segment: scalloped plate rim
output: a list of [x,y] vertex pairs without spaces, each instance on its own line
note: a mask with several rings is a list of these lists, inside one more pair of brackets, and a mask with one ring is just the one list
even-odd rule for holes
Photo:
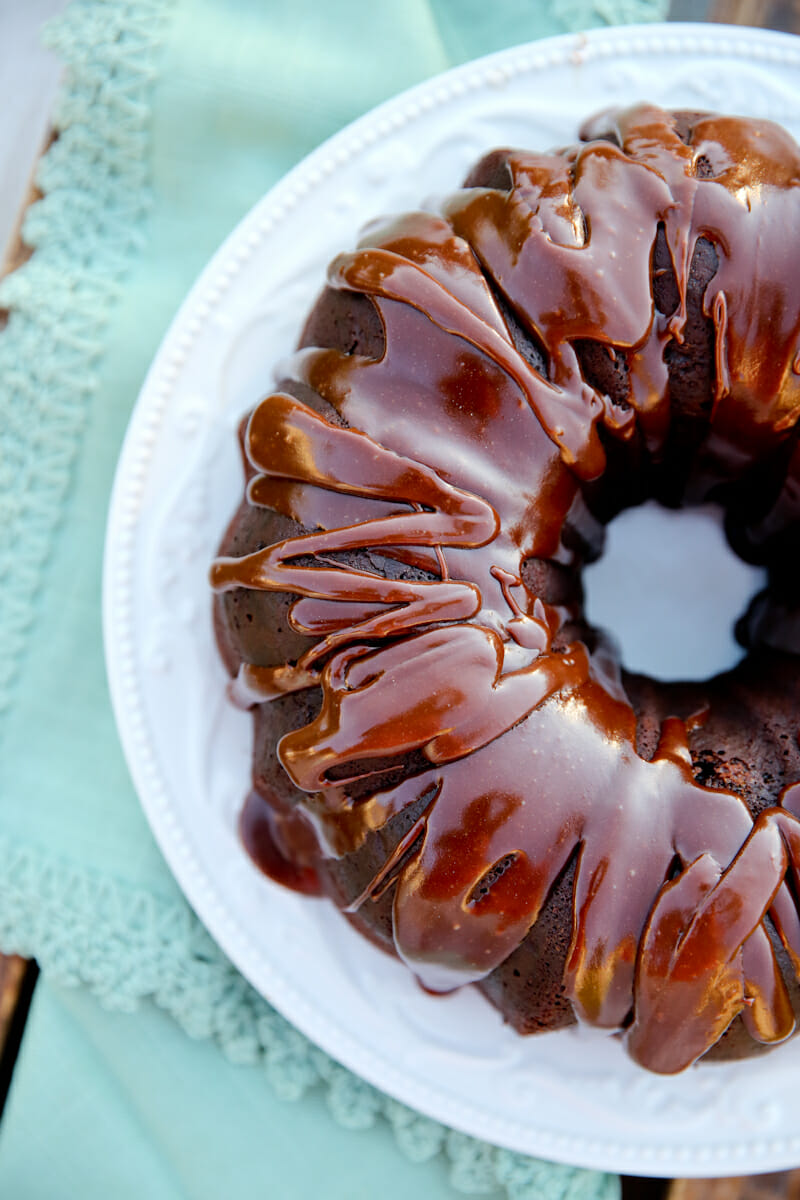
[[[431,1091],[405,1079],[402,1067],[359,1053],[357,1043],[342,1043],[336,1026],[296,1005],[292,988],[265,958],[227,903],[215,879],[208,876],[196,860],[172,809],[148,737],[136,659],[126,659],[123,650],[137,616],[131,573],[141,531],[142,482],[180,369],[181,353],[191,353],[190,323],[201,325],[220,298],[219,279],[227,273],[234,277],[241,249],[266,214],[288,204],[309,187],[314,172],[323,177],[347,166],[348,156],[358,156],[360,139],[399,116],[431,98],[434,106],[453,101],[453,95],[438,100],[434,94],[454,85],[466,90],[502,88],[514,74],[569,62],[589,68],[618,56],[645,61],[654,54],[709,55],[711,36],[728,56],[738,60],[800,64],[800,41],[790,35],[738,27],[673,24],[618,27],[550,38],[510,48],[463,65],[416,86],[377,107],[329,139],[278,182],[232,232],[198,278],[165,335],[135,406],[120,456],[109,509],[103,577],[103,631],[112,701],[126,758],[149,823],[175,877],[195,911],[234,963],[262,994],[310,1037],[336,1058],[389,1094],[446,1124],[510,1148],[577,1165],[651,1175],[702,1175],[774,1170],[800,1162],[800,1137],[751,1141],[726,1160],[724,1153],[664,1154],[661,1146],[629,1145],[622,1139],[593,1141],[566,1133],[560,1138],[532,1128],[505,1130]],[[700,1069],[723,1073],[730,1068],[709,1066]],[[221,513],[220,531],[227,516]]]

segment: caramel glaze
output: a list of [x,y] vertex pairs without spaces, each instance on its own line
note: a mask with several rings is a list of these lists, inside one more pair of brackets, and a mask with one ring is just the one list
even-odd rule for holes
[[[588,525],[585,489],[603,477],[608,457],[636,451],[656,468],[668,445],[673,417],[667,357],[684,340],[691,264],[699,242],[712,244],[717,262],[702,303],[714,331],[714,385],[683,486],[684,503],[740,491],[763,463],[782,459],[784,479],[738,536],[748,555],[774,562],[800,522],[800,455],[791,448],[800,410],[800,277],[792,235],[800,218],[800,155],[789,135],[769,123],[714,116],[685,117],[644,106],[600,115],[585,126],[583,144],[549,155],[513,151],[494,156],[500,186],[469,186],[448,200],[439,215],[414,213],[371,228],[358,248],[331,264],[329,287],[369,297],[381,320],[385,345],[379,357],[309,347],[292,360],[293,387],[262,400],[246,426],[247,498],[306,530],[241,558],[218,558],[212,569],[213,588],[288,592],[291,629],[314,639],[307,651],[278,667],[242,662],[232,692],[246,707],[304,689],[322,689],[319,713],[280,740],[279,760],[303,798],[298,810],[276,814],[283,861],[303,872],[316,856],[343,856],[413,803],[421,813],[355,906],[392,888],[395,949],[427,988],[441,991],[484,978],[524,940],[564,866],[577,855],[566,990],[578,1019],[624,1032],[631,1056],[656,1072],[679,1072],[714,1045],[738,1013],[756,1042],[779,1042],[795,1028],[792,1008],[764,922],[768,913],[796,971],[800,966],[800,925],[793,897],[800,891],[800,784],[784,788],[778,803],[754,819],[740,796],[695,782],[684,721],[668,717],[651,760],[637,754],[636,717],[604,644],[566,638],[576,611],[543,602],[522,580],[526,558],[574,564]],[[587,378],[575,345],[587,338],[625,365],[627,393],[613,398]],[[368,550],[416,569],[396,579],[353,564],[352,556]],[[666,247],[674,297],[669,313],[656,304],[659,238]],[[754,616],[768,636],[774,624],[763,606]],[[305,387],[323,400],[313,408],[296,399]],[[798,638],[797,620],[789,617],[783,644]],[[541,354],[524,353],[515,326]]]

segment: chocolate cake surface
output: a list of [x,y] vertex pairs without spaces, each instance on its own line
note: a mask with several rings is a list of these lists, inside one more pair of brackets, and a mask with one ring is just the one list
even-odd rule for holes
[[[262,870],[293,887],[326,893],[371,940],[400,956],[433,992],[475,982],[521,1033],[582,1021],[620,1031],[633,1058],[650,1069],[671,1074],[707,1053],[748,1054],[791,1035],[798,1003],[800,843],[800,602],[796,564],[800,543],[800,279],[788,236],[800,215],[800,152],[788,134],[770,123],[697,113],[668,113],[645,105],[589,120],[579,145],[555,152],[497,151],[484,158],[438,213],[416,212],[371,227],[356,250],[336,258],[285,379],[254,409],[242,431],[247,486],[212,570],[218,640],[237,702],[254,710],[253,789],[241,817],[244,842]],[[622,672],[602,633],[588,626],[582,609],[581,566],[601,552],[604,526],[621,510],[651,497],[671,506],[717,501],[725,507],[729,541],[744,558],[766,565],[770,584],[738,625],[747,655],[735,670],[701,683],[668,685]]]

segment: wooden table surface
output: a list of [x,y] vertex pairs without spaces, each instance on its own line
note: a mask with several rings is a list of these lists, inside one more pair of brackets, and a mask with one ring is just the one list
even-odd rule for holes
[[[693,1180],[681,1179],[668,1180],[623,1176],[623,1200],[800,1200],[800,1169],[754,1176]],[[35,963],[16,956],[0,956],[0,1115],[5,1101],[38,973]],[[683,20],[690,19],[766,27],[788,32],[800,33],[800,0],[672,0],[670,19]],[[22,264],[30,254],[20,235],[21,215],[2,260],[0,277]],[[36,189],[30,184],[21,212],[37,197]],[[0,309],[0,332],[6,315]]]

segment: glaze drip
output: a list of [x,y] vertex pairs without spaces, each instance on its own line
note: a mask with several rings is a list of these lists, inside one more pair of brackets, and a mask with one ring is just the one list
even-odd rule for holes
[[[665,353],[686,336],[692,260],[699,240],[711,242],[719,263],[702,301],[714,331],[714,381],[684,493],[694,499],[747,479],[754,466],[785,445],[800,415],[800,279],[785,239],[799,212],[800,159],[792,139],[770,124],[701,115],[682,141],[675,116],[642,106],[598,117],[584,130],[588,143],[551,156],[509,151],[501,156],[508,187],[470,186],[449,199],[440,215],[416,213],[373,228],[357,250],[333,262],[328,287],[368,298],[380,321],[384,347],[376,356],[315,347],[297,353],[285,389],[266,397],[251,415],[243,441],[250,474],[246,498],[292,522],[301,531],[247,555],[220,557],[212,567],[213,588],[288,593],[291,630],[314,640],[292,662],[240,664],[233,696],[247,706],[315,688],[322,699],[316,715],[280,739],[279,762],[303,798],[298,870],[308,864],[310,829],[320,856],[345,856],[404,811],[420,814],[352,908],[393,890],[394,947],[428,989],[441,991],[484,978],[525,939],[567,863],[576,862],[566,991],[580,1019],[625,1033],[632,1057],[657,1072],[681,1071],[714,1044],[738,1013],[757,1042],[780,1041],[794,1030],[792,1009],[765,923],[767,913],[796,969],[800,961],[800,929],[786,875],[798,886],[800,792],[796,785],[754,820],[740,795],[695,781],[684,721],[667,718],[651,759],[638,754],[636,717],[602,642],[564,635],[581,614],[569,606],[548,604],[523,582],[527,558],[574,565],[586,516],[585,487],[602,477],[613,445],[637,447],[656,465],[668,445],[674,408]],[[770,509],[746,533],[753,547],[772,545],[798,517],[796,453]],[[625,365],[628,395],[609,396],[584,366],[581,348],[588,340]],[[656,242],[664,238],[678,298],[668,314],[654,302]],[[520,350],[516,327],[547,353],[541,370]],[[361,559],[378,554],[399,564],[396,573],[364,568]],[[292,859],[291,833],[284,813],[282,862]],[[292,392],[317,396],[312,409]]]

